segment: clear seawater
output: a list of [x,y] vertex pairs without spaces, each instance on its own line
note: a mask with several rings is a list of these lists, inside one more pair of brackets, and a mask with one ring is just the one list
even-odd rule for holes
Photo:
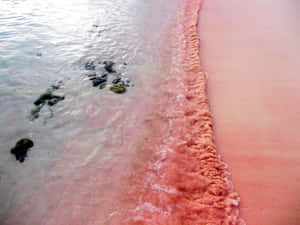
[[[0,221],[10,210],[12,204],[25,198],[27,193],[33,193],[33,188],[46,181],[49,169],[57,159],[64,148],[65,141],[82,128],[87,123],[89,111],[92,103],[88,101],[96,96],[104,98],[103,104],[99,103],[99,111],[109,107],[109,100],[113,101],[115,97],[107,90],[100,90],[92,87],[91,83],[86,76],[85,63],[89,60],[113,60],[116,64],[118,70],[131,80],[134,85],[125,97],[127,102],[133,101],[133,96],[140,91],[147,91],[147,85],[157,78],[155,75],[159,74],[160,57],[156,48],[161,39],[165,24],[176,4],[166,4],[161,0],[151,1],[143,0],[3,0],[0,3],[0,153]],[[29,120],[30,112],[34,107],[33,102],[50,86],[62,81],[63,85],[60,91],[65,95],[65,100],[52,107],[43,107],[39,118],[33,121]],[[9,151],[20,138],[31,138],[35,144],[24,163],[17,162]],[[114,114],[123,113],[121,106],[114,109]],[[32,179],[39,176],[39,180]],[[102,137],[100,132],[97,137]]]

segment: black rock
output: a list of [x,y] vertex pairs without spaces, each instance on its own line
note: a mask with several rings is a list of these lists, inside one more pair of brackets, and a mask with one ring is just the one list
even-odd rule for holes
[[35,55],[41,57],[42,55],[42,53],[38,53]]
[[107,83],[105,82],[104,82],[99,85],[99,89],[104,89],[105,88]]
[[50,87],[50,91],[51,89],[52,91],[60,89],[60,86],[58,85],[51,85]]
[[104,68],[107,72],[112,73],[116,72],[113,68],[113,67],[115,63],[111,61],[104,61],[103,64],[104,64]]
[[34,144],[32,140],[25,138],[24,139],[20,139],[16,144],[15,147],[14,147],[10,150],[11,154],[15,155],[16,159],[17,160],[21,163],[23,163],[26,157],[27,157],[27,153],[31,147],[32,148],[34,145]]
[[65,97],[63,96],[52,95],[52,98],[47,101],[47,104],[50,106],[52,106],[63,100],[64,100]]
[[115,78],[112,82],[113,84],[117,84],[122,82],[122,79],[120,78]]
[[42,94],[34,103],[34,105],[38,106],[39,105],[43,104],[48,100],[52,98],[52,96],[53,96],[51,91],[49,91],[49,88],[46,93]]
[[107,82],[108,74],[104,74],[99,77],[93,77],[89,79],[92,80],[93,86],[95,87],[102,84]]
[[93,84],[94,88],[95,87],[101,84],[106,82],[107,80],[107,79],[100,77],[96,77],[96,78],[92,80]]
[[90,78],[88,79],[92,80],[95,79],[97,75],[96,73],[90,73],[86,75]]
[[124,78],[119,77],[115,78],[112,82],[114,84],[121,84],[126,87],[130,87],[131,82],[128,78]]
[[50,106],[52,106],[56,104],[60,101],[64,100],[64,96],[53,95],[52,93],[55,89],[59,89],[59,86],[56,86],[52,85],[51,88],[47,89],[47,91],[38,98],[34,103],[34,105],[39,106],[44,105],[46,103]]
[[102,74],[101,77],[103,79],[107,79],[108,75],[109,74],[104,73],[106,74]]
[[94,61],[88,61],[85,65],[85,69],[88,70],[95,70],[96,66],[95,67]]

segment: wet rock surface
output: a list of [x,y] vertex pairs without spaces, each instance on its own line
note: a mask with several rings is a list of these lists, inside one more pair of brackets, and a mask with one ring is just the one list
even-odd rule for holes
[[95,70],[96,66],[95,67],[94,61],[88,61],[87,63],[86,61],[85,68],[87,70]]
[[122,84],[116,83],[118,84],[115,84],[112,86],[110,88],[111,91],[118,94],[121,94],[126,92],[126,87]]
[[[66,96],[62,95],[56,94],[54,92],[59,89],[61,88],[62,82],[59,82],[59,83],[55,85],[51,85],[45,92],[36,99],[33,103],[36,106],[31,110],[30,115],[30,120],[32,121],[38,118],[39,118],[40,112],[42,109],[46,104],[50,107],[51,107],[64,100]],[[51,109],[49,109],[51,113],[52,116],[53,114],[53,113]]]
[[31,113],[30,120],[32,121],[38,118],[39,118],[39,114],[43,106],[44,105],[41,105],[37,106],[31,110],[30,115]]
[[20,139],[12,149],[10,150],[11,154],[13,154],[15,156],[16,160],[22,163],[24,162],[28,152],[34,145],[33,141],[27,138],[23,138],[25,139]]
[[[94,87],[98,87],[99,89],[103,89],[107,87],[108,86],[111,91],[118,94],[125,93],[127,89],[125,88],[133,86],[131,81],[130,79],[126,77],[115,68],[119,65],[118,64],[112,61],[99,61],[99,59],[97,64],[94,62],[97,60],[89,60],[89,61],[85,63],[85,69],[87,70],[91,70],[96,71],[86,74],[86,75],[92,83],[93,88]],[[125,66],[128,64],[125,62],[120,66]]]
[[52,93],[48,91],[47,92],[41,95],[40,96],[34,103],[34,105],[39,106],[37,105],[45,104],[46,101],[52,98]]
[[52,95],[51,99],[48,100],[47,103],[49,106],[52,106],[63,100],[64,100],[65,97],[63,96],[56,95]]
[[92,80],[93,86],[95,87],[102,84],[102,85],[107,82],[108,75],[106,74],[104,74],[99,77],[94,77]]
[[116,72],[113,67],[115,64],[114,62],[110,61],[104,61],[103,64],[104,64],[104,68],[107,72],[112,73]]

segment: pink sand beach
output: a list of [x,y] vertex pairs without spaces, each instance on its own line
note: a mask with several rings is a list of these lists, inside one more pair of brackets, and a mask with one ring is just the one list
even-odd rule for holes
[[[137,72],[145,73],[145,80],[137,80],[137,84],[121,97],[108,92],[95,95],[87,101],[81,102],[87,113],[86,123],[64,141],[63,149],[44,174],[35,174],[18,189],[25,191],[16,194],[1,225],[246,225],[300,225],[300,134],[299,130],[300,124],[300,65],[299,61],[300,43],[299,38],[300,34],[299,17],[300,3],[295,0],[253,0],[249,1],[231,0],[181,0],[166,20],[166,25],[161,27],[160,40],[155,47],[158,58],[155,67],[145,63]],[[149,17],[149,25],[154,29],[160,23]],[[41,178],[45,181],[34,184],[29,181]],[[157,2],[166,7],[173,2]],[[144,37],[144,43],[150,42],[151,37]]]
[[299,2],[291,0],[285,1],[275,1],[263,0],[245,1],[231,0],[227,1],[217,0],[206,0],[203,5],[200,14],[199,35],[201,45],[200,49],[201,63],[208,75],[208,89],[210,103],[214,119],[217,148],[224,160],[229,166],[235,188],[241,197],[241,215],[248,225],[277,225],[288,224],[295,225],[300,224],[300,198],[299,194],[300,186],[300,134],[298,130],[300,126],[300,94],[299,90],[300,82],[300,64],[298,59],[300,50]]

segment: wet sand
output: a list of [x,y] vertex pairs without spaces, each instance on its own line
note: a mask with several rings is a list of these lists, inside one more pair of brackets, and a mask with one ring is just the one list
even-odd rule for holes
[[227,1],[217,0],[205,0],[200,13],[200,53],[202,65],[208,74],[208,88],[210,103],[214,118],[216,141],[217,148],[224,160],[229,166],[235,188],[241,197],[241,215],[248,225],[279,225],[286,224],[295,225],[300,224],[300,150],[300,135],[299,131],[300,123],[300,94],[299,90],[300,82],[300,72],[299,55],[300,49],[299,2],[292,0],[282,1],[259,0],[247,1],[231,0]]

